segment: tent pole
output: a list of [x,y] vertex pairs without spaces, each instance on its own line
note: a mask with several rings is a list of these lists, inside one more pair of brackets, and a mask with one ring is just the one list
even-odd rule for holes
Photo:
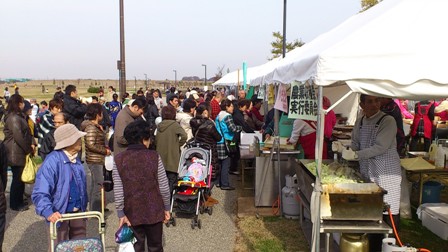
[[[277,154],[277,159],[278,179],[278,186],[279,190],[278,193],[279,215],[281,218],[283,214],[282,210],[281,199],[281,189],[282,191],[281,184],[281,179],[280,158],[280,146],[279,125],[279,120],[280,116],[279,115],[280,111],[276,109],[275,108],[274,115],[274,136],[275,136],[273,144],[273,148],[276,150]],[[276,96],[275,101],[278,97],[279,83],[275,84],[275,90],[274,95]]]
[[349,90],[347,94],[346,94],[337,101],[334,103],[327,109],[324,111],[327,113],[332,110],[350,95],[354,92],[351,90]]
[[239,90],[240,80],[239,76],[240,74],[240,69],[238,69],[238,73],[237,76],[238,74],[237,83],[237,90]]
[[317,138],[316,151],[315,149],[316,156],[315,156],[317,164],[316,169],[317,174],[315,183],[314,188],[314,193],[316,193],[316,199],[317,201],[315,205],[317,212],[314,219],[313,228],[313,236],[314,240],[312,241],[314,246],[312,247],[316,249],[311,251],[320,251],[320,216],[321,194],[322,190],[321,185],[321,175],[322,159],[324,135],[324,128],[325,112],[322,105],[323,99],[323,87],[319,85],[318,90],[318,107],[317,116],[318,114],[317,121]]

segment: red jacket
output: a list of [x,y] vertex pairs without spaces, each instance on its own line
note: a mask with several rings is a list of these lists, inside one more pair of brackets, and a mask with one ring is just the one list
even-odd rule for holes
[[[433,129],[432,121],[429,116],[430,111],[432,106],[433,107],[434,107],[434,103],[432,102],[423,105],[422,106],[420,102],[418,104],[417,102],[415,109],[415,113],[412,126],[411,127],[411,136],[413,137],[417,135],[417,132],[419,124],[421,119],[423,120],[424,133],[424,137],[430,139],[432,138],[432,127]],[[431,110],[434,111],[434,108]]]
[[210,101],[211,111],[212,109],[210,119],[212,119],[214,121],[221,110],[221,108],[218,101],[216,99],[212,99],[211,103]]

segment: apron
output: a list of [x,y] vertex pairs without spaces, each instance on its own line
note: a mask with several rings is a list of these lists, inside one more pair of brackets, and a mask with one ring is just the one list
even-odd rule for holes
[[[315,155],[316,137],[316,131],[314,131],[314,132],[304,136],[299,136],[299,141],[304,151],[305,158],[308,159],[315,159]],[[325,143],[324,141],[323,147],[323,151],[322,153],[323,159],[327,159],[327,148]],[[309,126],[315,130],[316,130],[316,126],[312,123],[310,121],[304,120]]]
[[[388,192],[384,196],[384,201],[390,205],[391,210],[394,215],[399,214],[401,186],[401,169],[400,160],[396,148],[390,148],[383,154],[367,159],[359,160],[361,175],[362,173],[363,178],[375,183]],[[364,116],[361,120],[360,127],[360,150],[366,149],[374,145],[376,140],[378,129],[381,122],[386,115],[384,115],[378,120],[376,124],[370,125],[363,125]],[[382,213],[387,215],[387,212]]]

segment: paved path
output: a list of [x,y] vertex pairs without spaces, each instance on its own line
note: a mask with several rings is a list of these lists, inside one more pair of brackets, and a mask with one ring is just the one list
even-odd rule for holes
[[[170,252],[184,251],[182,252],[197,251],[233,251],[237,230],[235,224],[237,195],[236,191],[223,191],[216,187],[213,191],[213,197],[219,200],[219,204],[214,206],[213,213],[210,217],[207,213],[199,216],[202,221],[202,229],[198,229],[192,230],[190,225],[191,221],[190,219],[177,218],[177,226],[168,228],[164,226],[164,250]],[[48,245],[48,234],[47,227],[42,218],[36,215],[34,206],[30,206],[30,210],[23,212],[17,212],[7,209],[7,223],[3,247],[3,251],[47,251]],[[117,247],[114,241],[114,234],[118,227],[118,220],[113,202],[113,193],[107,193],[107,206],[110,210],[106,215],[106,251],[116,251]],[[96,224],[92,221],[89,225],[88,234],[97,234]],[[30,193],[32,188],[27,185],[26,192]],[[9,194],[7,188],[7,197],[9,200]],[[9,182],[12,177],[8,177]]]

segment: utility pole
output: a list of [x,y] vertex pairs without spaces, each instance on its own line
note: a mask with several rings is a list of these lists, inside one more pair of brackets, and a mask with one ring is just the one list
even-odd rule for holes
[[175,74],[175,86],[177,86],[177,70],[173,70],[173,71]]
[[145,74],[145,92],[148,88],[148,82],[147,75],[145,72],[144,76]]
[[120,6],[119,5],[120,11],[120,60],[118,61],[119,77],[119,88],[120,96],[123,96],[126,92],[126,77],[125,56],[125,47],[124,26],[124,0],[120,0],[119,2]]
[[207,65],[205,64],[203,64],[201,65],[205,67],[205,74],[204,85],[207,86]]

